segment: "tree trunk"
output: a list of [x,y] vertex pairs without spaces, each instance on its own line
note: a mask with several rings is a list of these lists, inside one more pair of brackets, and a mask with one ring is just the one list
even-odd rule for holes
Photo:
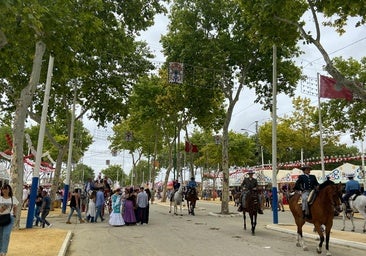
[[[45,53],[46,45],[42,41],[38,41],[36,44],[35,54],[33,62],[32,71],[30,79],[28,84],[21,92],[20,97],[16,103],[16,108],[13,123],[13,156],[11,162],[11,167],[10,171],[11,175],[11,182],[14,189],[13,193],[22,205],[22,193],[24,180],[24,164],[23,160],[24,152],[23,154],[25,121],[27,116],[27,108],[31,105],[34,93],[39,82],[42,63],[42,59]],[[19,223],[21,211],[21,207],[18,207],[16,214],[17,218],[16,219],[15,228],[19,228]]]

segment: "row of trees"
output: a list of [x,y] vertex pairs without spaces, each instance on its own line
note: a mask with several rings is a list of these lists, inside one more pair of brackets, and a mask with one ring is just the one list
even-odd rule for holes
[[[365,13],[361,4],[356,1],[344,3],[337,1],[337,6],[327,1],[279,1],[275,0],[235,1],[176,0],[171,2],[169,32],[161,38],[167,63],[178,61],[184,64],[184,83],[179,85],[167,83],[166,70],[161,70],[158,76],[151,77],[136,84],[130,98],[131,106],[130,115],[122,123],[115,126],[115,134],[112,138],[112,149],[127,149],[133,152],[138,149],[141,155],[151,155],[152,151],[154,160],[161,149],[166,151],[167,159],[162,160],[166,167],[165,183],[174,167],[179,171],[183,166],[180,158],[176,158],[176,143],[180,144],[180,134],[184,133],[186,139],[198,145],[207,145],[202,137],[196,139],[188,133],[188,127],[192,124],[197,127],[212,140],[212,135],[218,133],[222,134],[220,160],[211,162],[220,163],[223,173],[223,201],[221,207],[221,213],[228,213],[228,174],[229,166],[235,157],[230,151],[233,146],[229,129],[233,109],[244,86],[255,89],[257,97],[255,102],[263,104],[263,109],[272,110],[272,46],[277,44],[278,52],[277,70],[278,82],[278,91],[292,96],[297,83],[301,77],[301,71],[292,60],[301,53],[297,43],[301,40],[314,44],[319,50],[327,64],[325,70],[339,82],[357,93],[360,102],[364,101],[364,89],[354,85],[363,80],[360,73],[342,73],[341,65],[347,66],[347,60],[339,63],[330,59],[320,40],[320,33],[317,15],[321,14],[331,18],[329,24],[341,31],[348,18],[356,16],[360,18],[360,25],[364,23]],[[284,121],[278,124],[284,128],[283,135],[279,134],[279,161],[286,160],[286,149],[291,148],[295,156],[302,148],[310,156],[319,155],[317,133],[319,129],[315,115],[311,113],[308,120],[303,120],[295,125],[292,120]],[[269,123],[260,128],[258,138],[267,153],[271,152],[271,124]],[[305,23],[302,17],[306,11],[312,14],[315,27],[315,35],[304,30]],[[325,143],[329,152],[338,150],[337,138],[332,136]],[[136,136],[135,144],[124,140],[124,134],[131,130]],[[361,138],[363,134],[363,126],[357,129],[359,133],[353,132],[354,138]],[[337,127],[331,125],[332,119],[327,119],[329,134]],[[342,15],[332,24],[332,16],[338,13]],[[309,131],[304,129],[306,123],[313,125]],[[190,170],[194,173],[193,160],[190,164]],[[350,126],[342,126],[345,131],[349,131]],[[342,112],[333,111],[340,117]],[[211,149],[209,155],[215,155]]]
[[[337,62],[330,59],[320,41],[320,33],[317,15],[322,14],[330,17],[340,14],[335,23],[330,23],[340,31],[349,17],[357,16],[360,20],[359,25],[363,25],[365,14],[362,4],[357,1],[315,1],[255,0],[251,1],[221,0],[178,0],[170,1],[170,22],[167,33],[161,40],[167,62],[178,61],[184,63],[184,84],[178,85],[167,83],[167,73],[165,68],[156,75],[150,75],[150,70],[154,68],[147,58],[152,57],[144,42],[136,41],[137,34],[152,24],[155,14],[165,12],[163,1],[153,0],[127,1],[120,3],[113,1],[74,1],[62,2],[8,0],[0,3],[0,17],[3,21],[0,27],[0,70],[2,122],[11,125],[14,143],[12,165],[12,183],[17,184],[16,195],[21,198],[25,121],[28,116],[38,122],[41,111],[43,92],[38,85],[44,80],[46,72],[41,69],[45,54],[55,55],[55,66],[48,122],[53,125],[64,123],[65,135],[70,134],[70,108],[75,92],[79,108],[78,120],[87,113],[102,126],[113,121],[115,134],[111,138],[111,150],[129,150],[133,158],[134,169],[144,155],[154,161],[165,154],[166,182],[173,167],[180,171],[184,164],[176,157],[177,145],[181,145],[179,134],[184,133],[186,138],[199,145],[189,134],[189,128],[192,124],[209,137],[218,132],[222,133],[220,165],[223,171],[223,199],[220,212],[228,214],[228,170],[234,155],[228,154],[232,148],[229,127],[235,105],[244,86],[255,89],[257,96],[255,102],[263,104],[264,109],[272,110],[272,45],[278,45],[278,91],[292,96],[302,71],[291,60],[302,52],[297,45],[299,40],[314,44],[319,50],[327,63],[326,71],[341,83],[357,93],[359,105],[354,104],[354,109],[361,109],[366,94],[359,82],[364,82],[363,63],[358,69],[358,73],[344,61]],[[70,141],[61,145],[49,137],[57,150],[57,168],[61,168]],[[307,11],[313,13],[316,35],[304,31],[303,15]],[[364,120],[358,122],[353,132],[356,139],[363,135]],[[258,134],[261,145],[269,149],[267,139]],[[353,121],[349,119],[348,125],[333,128],[349,130]],[[134,140],[125,140],[126,132],[132,131]],[[190,163],[190,171],[194,172],[194,159]],[[337,104],[336,110],[327,112],[336,114],[340,103],[330,103]],[[60,169],[56,169],[55,178],[60,176]],[[296,131],[302,130],[293,128],[289,122],[288,127]],[[349,104],[343,108],[348,110],[353,106]],[[328,127],[332,127],[330,118]]]
[[[53,55],[55,59],[52,81],[51,96],[48,112],[48,125],[64,125],[63,131],[67,144],[58,144],[56,139],[48,137],[57,149],[55,179],[52,191],[56,191],[62,163],[68,149],[71,119],[70,111],[73,100],[73,96],[76,92],[78,108],[77,121],[87,114],[102,126],[110,122],[116,122],[128,112],[128,97],[133,84],[153,68],[149,60],[152,56],[145,43],[136,39],[139,33],[153,24],[155,14],[166,11],[161,1],[155,0],[126,1],[118,2],[110,0],[102,1],[95,0],[77,1],[45,1],[31,0],[27,1],[8,0],[0,2],[0,18],[2,22],[0,28],[0,70],[1,116],[2,124],[12,126],[13,154],[11,165],[11,171],[16,197],[21,198],[23,179],[24,132],[27,118],[31,118],[39,123],[44,93],[42,89],[47,75],[43,65],[45,56]],[[15,225],[19,226],[19,217]]]

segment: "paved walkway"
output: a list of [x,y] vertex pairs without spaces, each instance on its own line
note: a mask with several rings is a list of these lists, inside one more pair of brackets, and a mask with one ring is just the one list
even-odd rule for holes
[[[68,226],[66,224],[59,228],[47,228],[43,229],[36,227],[29,229],[22,229],[13,231],[11,237],[8,256],[29,255],[50,256],[55,255],[62,256],[66,255],[67,248],[72,236],[72,231],[68,230]],[[350,246],[361,249],[366,249],[366,234],[356,233],[354,232],[340,231],[332,229],[331,236],[331,243],[348,246]],[[288,233],[296,235],[296,226],[293,224],[289,224],[270,224],[265,227],[275,231]],[[303,237],[312,238],[316,239],[318,235],[312,231],[312,224],[305,224],[303,230]],[[55,209],[55,211],[51,212],[48,218],[52,224],[52,218],[61,218],[66,220],[67,215],[61,213],[61,209]],[[22,213],[21,224],[24,228],[27,215],[26,211]],[[219,200],[214,201],[210,201],[210,203],[220,204]],[[168,205],[168,203],[160,203],[163,205]]]

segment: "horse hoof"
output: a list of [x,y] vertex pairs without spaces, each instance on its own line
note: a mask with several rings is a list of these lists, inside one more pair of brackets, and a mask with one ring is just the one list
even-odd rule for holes
[[355,232],[355,229],[350,230],[353,232]]
[[301,247],[300,243],[298,241],[296,244],[297,247]]
[[322,252],[321,248],[317,247],[316,251],[317,251],[318,254],[321,254]]
[[180,214],[180,216],[183,216],[183,214]]
[[303,251],[308,251],[308,247],[306,246],[304,246],[303,249]]
[[171,213],[171,211],[168,212]]
[[345,231],[345,228],[342,228],[341,231]]
[[326,256],[331,256],[332,255],[328,250],[326,253]]

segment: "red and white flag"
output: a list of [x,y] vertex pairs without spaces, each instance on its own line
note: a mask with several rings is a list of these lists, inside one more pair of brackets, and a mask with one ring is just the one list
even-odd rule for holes
[[320,81],[319,96],[320,98],[341,99],[352,100],[353,96],[352,92],[348,89],[342,85],[336,85],[337,81],[334,79],[330,77],[320,75]]

